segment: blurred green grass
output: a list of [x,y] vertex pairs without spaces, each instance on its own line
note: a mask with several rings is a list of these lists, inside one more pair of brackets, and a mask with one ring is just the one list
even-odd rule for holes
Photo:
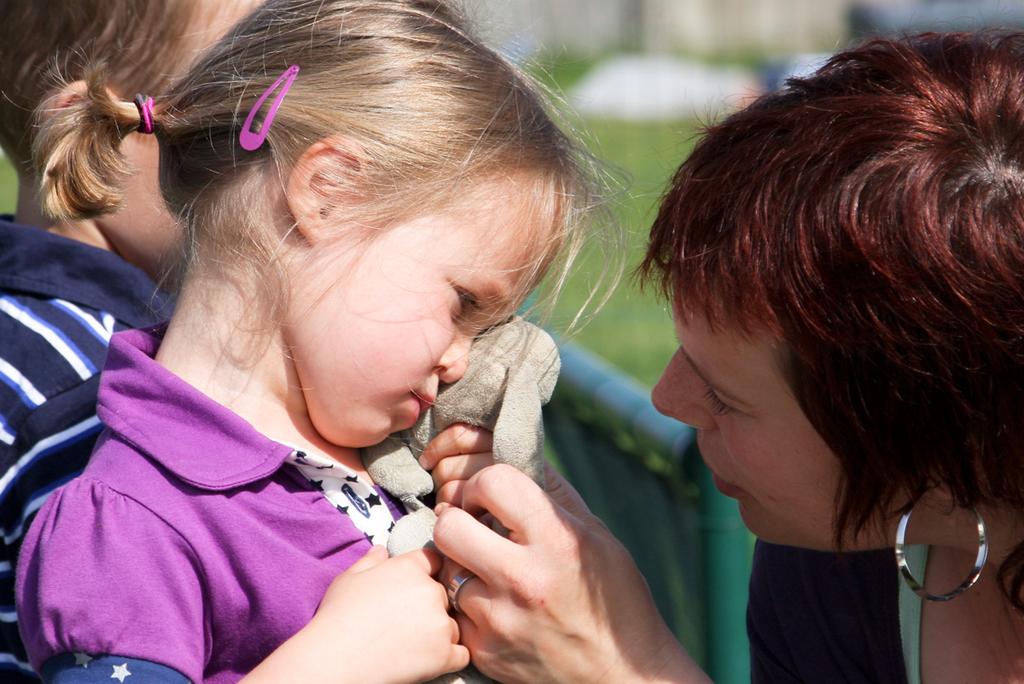
[[0,156],[0,214],[13,214],[16,206],[17,186],[16,175],[9,159],[5,156]]
[[[633,274],[643,256],[650,226],[667,183],[680,163],[691,150],[697,125],[694,121],[645,123],[592,119],[584,123],[590,132],[585,135],[594,154],[600,159],[625,173],[626,188],[618,196],[611,199],[614,214],[625,234],[625,270],[622,280],[604,307],[586,321],[585,325],[571,336],[573,340],[588,348],[648,386],[654,383],[677,346],[667,305],[653,291],[641,289]],[[602,254],[592,254],[581,260],[559,299],[553,322],[556,330],[570,319],[585,300],[602,268]]]
[[[596,157],[625,173],[629,183],[618,196],[612,198],[613,211],[627,235],[625,276],[606,305],[581,328],[571,334],[571,338],[646,384],[653,385],[676,346],[669,314],[665,305],[653,293],[641,291],[630,275],[642,257],[648,230],[666,183],[680,162],[690,152],[695,123],[691,121],[644,123],[603,120],[583,121],[584,135]],[[572,277],[561,294],[551,321],[555,330],[564,329],[593,289],[592,284],[602,270],[605,255],[592,254],[580,260]],[[0,213],[13,213],[16,200],[15,174],[7,158],[0,158]],[[583,64],[562,60],[552,77],[563,83],[572,81],[584,68]]]

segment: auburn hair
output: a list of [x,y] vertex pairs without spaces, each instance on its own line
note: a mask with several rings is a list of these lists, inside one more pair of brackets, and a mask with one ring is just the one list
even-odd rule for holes
[[[873,41],[838,54],[811,77],[795,79],[710,128],[676,174],[653,227],[640,274],[657,282],[685,315],[701,314],[712,323],[768,331],[786,343],[785,373],[804,412],[838,458],[844,475],[836,500],[835,547],[881,517],[907,508],[930,488],[945,487],[960,507],[988,504],[1024,509],[1024,33],[981,32],[937,34]],[[1024,546],[1019,544],[999,569],[1002,586],[1018,609],[1024,610]]]

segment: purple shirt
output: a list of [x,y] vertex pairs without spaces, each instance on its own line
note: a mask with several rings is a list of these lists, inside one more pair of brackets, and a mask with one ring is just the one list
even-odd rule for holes
[[[106,427],[84,474],[52,495],[39,512],[22,548],[17,579],[19,617],[31,663],[37,670],[51,657],[64,653],[112,654],[160,663],[197,682],[228,682],[238,680],[311,619],[330,581],[370,550],[366,537],[294,468],[283,463],[291,448],[267,438],[241,418],[155,362],[159,330],[120,332],[113,337],[99,392],[98,413]],[[396,519],[402,514],[392,499],[385,497]]]

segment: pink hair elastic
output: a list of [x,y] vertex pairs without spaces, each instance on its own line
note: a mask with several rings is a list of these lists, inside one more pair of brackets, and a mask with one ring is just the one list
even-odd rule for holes
[[[298,65],[292,65],[281,74],[262,94],[256,101],[245,120],[239,139],[241,147],[248,151],[255,151],[262,145],[266,138],[276,114],[297,76],[300,69]],[[267,99],[280,85],[280,90],[271,104],[258,132],[251,130],[255,117]]]
[[141,94],[137,94],[134,99],[134,103],[138,110],[140,118],[140,124],[136,130],[141,133],[146,134],[153,134],[155,130],[153,111],[154,101],[152,97]]

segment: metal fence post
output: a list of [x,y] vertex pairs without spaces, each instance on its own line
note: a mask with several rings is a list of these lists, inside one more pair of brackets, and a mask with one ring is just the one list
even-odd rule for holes
[[749,646],[747,640],[737,637],[746,634],[746,612],[752,548],[750,535],[741,519],[736,501],[721,494],[713,484],[710,473],[700,460],[694,448],[692,462],[700,463],[696,467],[700,493],[701,534],[704,586],[708,594],[706,598],[705,629],[707,637],[707,672],[716,684],[748,684],[750,679]]

